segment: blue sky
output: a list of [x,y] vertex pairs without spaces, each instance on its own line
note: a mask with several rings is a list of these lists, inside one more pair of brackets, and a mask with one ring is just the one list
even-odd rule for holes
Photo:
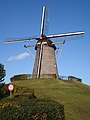
[[[32,56],[28,54],[26,50],[23,46],[24,44],[28,45],[36,43],[34,42],[21,43],[11,44],[4,44],[4,42],[6,38],[22,38],[36,36],[40,36],[40,26],[41,22],[42,6],[45,5],[48,7],[49,27],[48,31],[48,35],[55,34],[71,32],[80,31],[85,31],[85,34],[83,39],[77,40],[67,41],[63,49],[62,53],[58,62],[58,67],[59,75],[63,75],[65,76],[72,75],[81,78],[83,83],[90,85],[90,33],[89,35],[90,27],[90,0],[0,0],[0,63],[4,64],[6,71],[6,76],[5,81],[6,83],[10,82],[10,77],[11,77],[17,74],[27,73],[30,74],[32,73],[34,61]],[[35,52],[34,48],[30,50],[34,53],[35,56]]]

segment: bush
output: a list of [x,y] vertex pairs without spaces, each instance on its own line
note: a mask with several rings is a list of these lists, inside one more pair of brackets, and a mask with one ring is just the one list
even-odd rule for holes
[[20,107],[16,108],[15,107],[11,107],[9,106],[2,109],[0,109],[0,119],[4,120],[8,119],[6,120],[20,120],[18,119],[25,120],[63,120],[65,119],[64,114],[64,106],[52,100],[42,99],[27,99],[25,100],[21,103]]
[[9,96],[8,85],[7,85],[3,83],[4,84],[0,84],[0,99],[4,98],[8,96]]
[[4,66],[1,62],[0,64],[0,82],[1,84],[4,80],[5,75],[6,77],[6,70],[4,70]]

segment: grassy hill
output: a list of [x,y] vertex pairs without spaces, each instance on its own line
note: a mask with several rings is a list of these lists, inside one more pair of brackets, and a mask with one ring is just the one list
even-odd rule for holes
[[77,81],[66,81],[51,79],[37,79],[39,80],[31,79],[33,80],[14,81],[13,84],[15,85],[23,87],[30,89],[34,89],[35,95],[39,98],[47,98],[52,99],[60,103],[64,104],[65,113],[65,117],[66,119],[64,120],[90,120],[90,86],[88,86]]

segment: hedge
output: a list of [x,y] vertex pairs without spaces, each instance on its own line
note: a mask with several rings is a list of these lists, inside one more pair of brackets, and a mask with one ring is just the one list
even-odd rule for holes
[[64,110],[64,106],[61,104],[59,104],[59,103],[52,100],[46,99],[40,99],[34,98],[36,99],[26,99],[22,101],[19,107],[12,106],[8,106],[0,109],[0,119],[3,120],[65,120]]

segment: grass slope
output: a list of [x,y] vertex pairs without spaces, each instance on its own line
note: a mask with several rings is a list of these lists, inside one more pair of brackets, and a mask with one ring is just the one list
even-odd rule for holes
[[60,103],[64,104],[65,112],[65,117],[66,119],[64,120],[90,120],[90,86],[88,86],[79,82],[75,81],[66,81],[51,79],[39,79],[37,80],[33,79],[31,80],[15,81],[12,83],[18,86],[20,86],[25,87],[30,89],[34,89],[35,95],[39,98],[47,98],[52,99]]

